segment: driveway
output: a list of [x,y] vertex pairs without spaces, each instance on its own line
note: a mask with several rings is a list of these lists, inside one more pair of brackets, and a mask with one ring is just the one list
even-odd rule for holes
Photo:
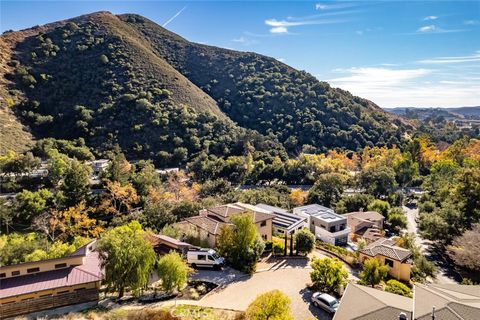
[[434,281],[439,284],[457,284],[461,281],[461,277],[455,270],[453,265],[449,261],[444,258],[444,254],[432,241],[422,238],[418,231],[417,225],[418,211],[418,207],[411,207],[403,206],[403,211],[405,212],[407,219],[407,229],[409,233],[413,233],[415,236],[415,242],[417,246],[419,246],[421,251],[427,259],[435,264],[437,271],[436,279]]
[[245,310],[251,302],[260,294],[271,290],[278,289],[290,297],[292,303],[291,306],[295,319],[310,319],[315,318],[329,320],[333,318],[326,313],[310,304],[310,300],[312,293],[306,289],[306,285],[310,280],[309,274],[311,269],[307,268],[289,268],[273,269],[256,273],[251,276],[247,276],[239,278],[228,285],[208,295],[199,302],[199,305],[209,307],[239,310]]

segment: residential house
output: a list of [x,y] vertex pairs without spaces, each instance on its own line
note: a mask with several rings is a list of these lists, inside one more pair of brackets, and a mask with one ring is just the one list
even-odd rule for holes
[[261,237],[266,241],[270,241],[272,236],[272,222],[274,215],[268,211],[245,203],[238,202],[231,204],[227,204],[200,210],[199,214],[200,215],[188,218],[181,222],[175,225],[186,234],[207,242],[210,247],[215,247],[221,231],[224,226],[231,225],[230,218],[234,215],[249,212],[253,215],[254,222]]
[[70,305],[89,302],[95,305],[98,300],[101,281],[103,277],[98,254],[94,250],[95,240],[66,257],[4,266],[0,268],[0,319],[3,319],[20,315]]
[[412,253],[410,250],[396,246],[394,240],[390,239],[382,238],[368,245],[363,249],[359,251],[359,259],[362,263],[367,259],[372,258],[376,258],[386,265],[390,266],[389,274],[393,277],[399,280],[406,281],[410,281],[410,276],[412,264]]
[[385,217],[381,214],[377,212],[373,211],[360,211],[344,214],[343,216],[347,218],[347,225],[351,230],[351,240],[356,241],[359,239],[363,239],[370,243],[375,241],[383,237],[382,233],[384,224]]
[[306,227],[306,218],[290,213],[285,209],[260,203],[255,206],[256,207],[265,210],[274,216],[272,222],[273,228],[273,232],[281,234],[291,234]]
[[468,285],[446,284],[427,284],[429,285],[416,284],[414,290],[414,320],[446,319],[451,320],[463,320],[467,319],[472,320],[480,319],[480,286]]
[[180,169],[178,168],[165,168],[163,169],[156,169],[155,172],[160,175],[167,175],[173,173],[178,173]]
[[148,239],[152,245],[156,253],[163,255],[163,254],[167,254],[171,251],[175,251],[182,254],[195,246],[190,244],[176,239],[165,235],[155,234],[149,234]]
[[317,238],[325,242],[340,246],[347,244],[350,230],[347,226],[347,221],[346,217],[335,213],[332,209],[316,204],[303,206],[292,209],[294,214],[307,219],[307,224],[311,232],[315,234]]
[[335,314],[333,320],[412,320],[413,303],[413,299],[358,284],[349,283],[345,291]]
[[108,166],[110,162],[110,160],[106,159],[98,159],[90,162],[90,164],[92,168],[92,174],[95,176],[97,176],[107,169]]
[[265,204],[257,204],[256,207],[267,211],[274,216],[272,221],[273,227],[273,232],[279,233],[284,235],[285,243],[284,250],[284,254],[287,255],[287,243],[288,235],[290,235],[290,254],[293,254],[293,236],[296,231],[303,229],[306,225],[306,218],[290,213],[286,210],[278,207],[272,206]]

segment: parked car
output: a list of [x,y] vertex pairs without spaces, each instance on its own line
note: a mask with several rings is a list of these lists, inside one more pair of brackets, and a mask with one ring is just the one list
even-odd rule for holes
[[312,295],[312,303],[317,307],[321,308],[330,313],[335,313],[338,307],[339,303],[339,301],[334,297],[326,293],[316,292]]
[[211,249],[205,249],[195,249],[187,251],[187,263],[194,268],[199,267],[211,267],[215,269],[221,269],[224,265],[224,258],[218,255],[215,250]]

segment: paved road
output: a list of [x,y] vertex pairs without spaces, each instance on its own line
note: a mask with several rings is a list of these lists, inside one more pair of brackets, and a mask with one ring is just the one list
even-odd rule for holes
[[418,231],[416,219],[418,218],[418,207],[410,208],[406,206],[402,206],[407,218],[407,229],[409,233],[413,233],[415,236],[415,242],[427,259],[431,261],[436,265],[437,271],[437,276],[434,282],[441,284],[453,284],[461,282],[461,278],[450,263],[444,258],[444,253],[430,241],[421,237]]
[[306,289],[306,285],[310,280],[309,274],[312,269],[306,268],[281,268],[256,273],[251,276],[240,278],[218,291],[203,298],[198,304],[209,307],[233,309],[234,310],[245,310],[251,301],[255,299],[257,295],[274,289],[278,289],[290,297],[292,302],[292,309],[295,319],[313,319],[311,318],[330,320],[332,317],[326,313],[310,304],[310,300],[312,292]]

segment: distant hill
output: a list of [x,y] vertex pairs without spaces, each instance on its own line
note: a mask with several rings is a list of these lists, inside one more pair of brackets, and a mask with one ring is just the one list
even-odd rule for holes
[[409,112],[417,112],[418,114],[431,115],[447,115],[451,117],[457,117],[469,119],[475,119],[480,120],[480,106],[474,106],[470,107],[466,107],[444,108],[407,108],[403,107],[393,108],[384,108],[385,111],[392,113],[397,115],[404,116]]
[[[203,151],[219,156],[244,154],[247,143],[260,153],[268,156],[285,155],[285,150],[293,154],[305,149],[312,152],[336,148],[355,150],[368,145],[386,145],[399,144],[405,132],[412,128],[398,117],[390,115],[371,102],[319,81],[306,72],[296,70],[272,58],[253,53],[240,52],[192,43],[141,16],[130,14],[116,16],[107,12],[100,12],[21,31],[4,33],[0,38],[0,69],[4,76],[0,81],[0,107],[5,110],[10,107],[9,117],[20,131],[10,136],[7,127],[2,124],[0,138],[27,140],[25,146],[31,144],[28,131],[36,138],[51,137],[66,139],[84,138],[87,144],[99,152],[110,149],[117,143],[132,158],[150,158],[163,165],[183,163]],[[26,133],[21,138],[19,132]]]

